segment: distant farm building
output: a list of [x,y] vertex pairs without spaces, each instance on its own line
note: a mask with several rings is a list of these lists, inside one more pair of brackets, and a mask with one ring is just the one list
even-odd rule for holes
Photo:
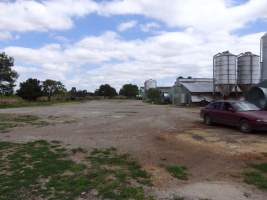
[[194,103],[203,103],[212,101],[213,93],[213,79],[211,78],[192,78],[188,77],[190,78],[177,78],[175,85],[171,88],[170,97],[171,102],[175,105],[190,105]]

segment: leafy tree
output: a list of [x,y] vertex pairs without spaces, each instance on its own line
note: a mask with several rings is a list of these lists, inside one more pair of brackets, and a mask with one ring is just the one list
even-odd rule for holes
[[42,89],[41,82],[39,80],[30,78],[24,82],[20,83],[20,88],[17,92],[17,95],[23,98],[23,99],[30,100],[36,100],[38,97],[42,96]]
[[109,85],[107,84],[103,85],[102,84],[98,90],[96,90],[95,94],[99,96],[109,97],[113,97],[117,95],[117,93],[115,89]]
[[76,92],[76,96],[79,97],[83,98],[87,96],[88,93],[87,90],[79,90]]
[[77,91],[76,87],[72,87],[70,91],[69,92],[71,98],[73,101],[76,97]]
[[48,100],[50,101],[52,96],[60,94],[64,94],[66,91],[65,87],[60,81],[50,80],[52,79],[48,79],[43,82],[43,94],[47,96],[48,96]]
[[72,100],[73,99],[80,98],[84,98],[88,95],[93,95],[92,93],[88,93],[88,91],[86,90],[77,90],[76,87],[72,87],[72,88],[69,92]]
[[14,84],[18,77],[18,75],[16,71],[12,70],[12,68],[14,65],[14,60],[13,58],[8,56],[4,53],[0,53],[0,94],[4,94],[4,95],[13,93],[13,89],[15,86],[15,84]]
[[127,84],[123,85],[123,86],[120,91],[119,94],[125,96],[129,98],[134,98],[138,95],[139,91],[138,90],[138,86],[130,84]]
[[72,87],[69,93],[72,95],[70,96],[75,96],[77,92],[77,91],[76,87]]
[[161,94],[160,90],[154,88],[150,88],[146,93],[147,98],[151,101],[156,103],[160,103],[161,101]]

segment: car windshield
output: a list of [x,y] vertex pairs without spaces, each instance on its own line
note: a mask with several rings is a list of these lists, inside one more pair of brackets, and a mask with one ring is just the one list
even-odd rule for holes
[[248,102],[235,102],[237,103],[233,103],[234,108],[238,111],[240,112],[251,111],[259,111],[260,109],[260,108],[253,104]]

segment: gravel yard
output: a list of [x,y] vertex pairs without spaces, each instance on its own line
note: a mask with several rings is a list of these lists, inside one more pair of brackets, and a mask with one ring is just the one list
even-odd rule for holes
[[[232,128],[217,126],[208,127],[202,124],[199,114],[199,108],[195,107],[191,108],[174,107],[169,105],[149,105],[140,101],[128,100],[105,100],[101,101],[91,101],[84,103],[49,106],[45,107],[33,107],[9,109],[1,109],[0,113],[6,113],[20,115],[31,115],[50,122],[43,126],[34,126],[30,124],[19,127],[13,127],[7,131],[0,132],[0,141],[25,142],[38,140],[59,141],[71,148],[83,148],[90,151],[94,148],[106,148],[115,147],[122,153],[128,153],[136,159],[146,170],[152,174],[153,186],[146,191],[153,194],[159,199],[170,199],[175,195],[186,197],[187,199],[240,200],[254,199],[259,200],[266,200],[267,193],[243,182],[242,171],[250,162],[258,161],[267,162],[267,134],[262,133],[244,134]],[[186,167],[188,174],[188,180],[178,180],[173,177],[165,170],[166,166],[178,164]]]

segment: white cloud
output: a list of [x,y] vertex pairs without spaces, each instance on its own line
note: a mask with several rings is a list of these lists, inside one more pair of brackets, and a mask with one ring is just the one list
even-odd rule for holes
[[123,32],[133,28],[137,25],[137,21],[133,20],[131,21],[124,22],[120,24],[119,25],[117,28],[117,29],[119,32]]
[[20,74],[23,73],[33,73],[38,71],[36,68],[32,67],[18,66],[18,65],[13,68]]
[[0,30],[15,31],[23,32],[28,31],[46,31],[51,29],[54,30],[63,30],[71,28],[73,25],[73,17],[81,17],[93,12],[98,9],[98,4],[91,0],[61,0],[57,1],[51,0],[38,1],[30,0],[18,0],[13,2],[4,1],[0,2]]
[[143,32],[148,32],[152,31],[156,29],[159,29],[161,27],[158,23],[154,22],[150,22],[152,23],[141,24],[140,27]]
[[[72,28],[74,18],[88,15],[96,12],[102,15],[128,15],[126,14],[143,15],[160,21],[171,27],[190,28],[206,33],[221,30],[228,32],[243,27],[248,23],[261,18],[267,19],[267,0],[250,0],[245,3],[236,5],[236,0],[183,0],[125,0],[102,1],[86,0],[43,0],[39,1],[29,0],[18,0],[14,1],[0,1],[0,30],[9,31],[22,31],[20,32],[31,31],[64,30]],[[122,23],[118,30],[124,31],[136,25],[136,21]]]
[[[20,32],[31,31],[64,30],[72,28],[74,18],[88,15],[96,12],[101,15],[128,15],[126,14],[143,15],[160,21],[171,27],[190,28],[206,33],[218,30],[228,32],[243,27],[248,23],[261,18],[267,19],[267,0],[250,0],[245,3],[236,5],[236,0],[183,0],[119,0],[107,1],[81,0],[61,0],[57,1],[51,0],[43,0],[39,1],[29,0],[18,0],[13,2],[7,1],[0,2],[0,30],[9,31],[22,31]],[[135,20],[123,23],[117,29],[122,31],[135,27],[137,23]],[[150,24],[150,26],[155,26],[155,24]]]
[[188,1],[180,0],[119,0],[114,1],[108,1],[100,7],[99,13],[114,15],[135,14],[142,15],[159,20],[172,27],[183,27],[187,28],[191,27],[199,31],[207,33],[207,32],[220,30],[229,31],[242,27],[249,22],[262,18],[266,18],[267,0],[252,0],[237,6],[233,3],[236,1],[222,0],[186,0]]
[[8,40],[12,38],[12,34],[8,32],[1,32],[0,30],[0,41],[3,40]]

